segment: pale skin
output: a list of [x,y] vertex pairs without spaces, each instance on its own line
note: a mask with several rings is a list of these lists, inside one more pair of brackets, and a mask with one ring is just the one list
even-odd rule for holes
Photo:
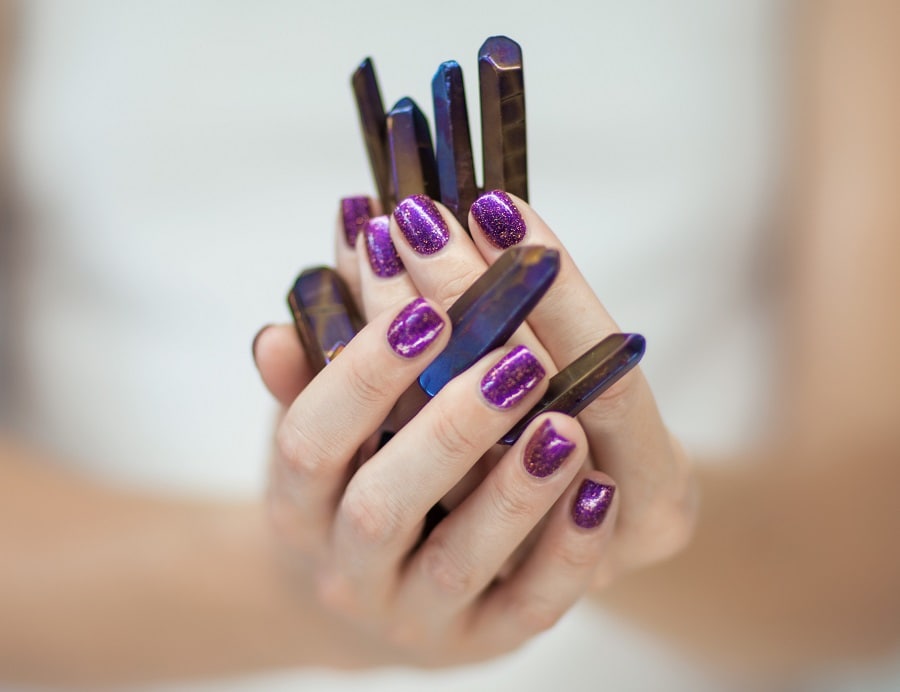
[[[428,259],[417,258],[392,229],[408,272],[391,280],[375,280],[358,252],[339,254],[339,265],[361,289],[371,324],[312,384],[289,326],[270,327],[257,341],[257,362],[265,383],[287,411],[280,424],[269,503],[223,504],[122,493],[55,470],[10,440],[0,446],[0,548],[7,559],[0,573],[0,671],[12,679],[77,681],[132,680],[217,674],[290,665],[368,666],[391,661],[438,666],[514,648],[587,593],[713,662],[782,674],[825,661],[880,655],[900,642],[900,551],[894,550],[900,519],[895,498],[899,480],[900,336],[895,304],[900,292],[899,256],[900,88],[894,75],[900,50],[893,36],[900,10],[888,1],[858,12],[858,3],[814,3],[801,26],[797,154],[784,261],[781,376],[772,400],[778,423],[744,458],[713,467],[698,463],[693,474],[659,418],[645,379],[636,371],[577,422],[557,416],[553,424],[577,445],[572,457],[547,482],[535,483],[521,472],[521,445],[511,448],[473,494],[407,562],[402,558],[414,542],[424,506],[442,496],[487,449],[506,420],[478,399],[476,378],[503,353],[494,353],[427,406],[404,430],[407,443],[388,446],[347,484],[343,472],[361,442],[447,337],[447,331],[419,358],[403,363],[384,345],[385,326],[408,299],[423,293],[440,313],[467,282],[497,256],[476,230],[473,245],[453,227],[449,247]],[[563,274],[519,338],[552,370],[615,327],[564,255]],[[618,486],[611,514],[594,532],[576,529],[567,514],[578,481],[586,475]],[[482,563],[473,579],[459,580],[460,568],[498,551],[508,554],[546,513],[549,521],[519,567],[496,590],[482,591],[501,565]],[[317,414],[335,404],[378,409],[338,435],[315,437]],[[463,450],[432,411],[482,405],[477,424],[464,428],[472,446]],[[530,242],[559,246],[554,233],[531,209],[520,203]],[[431,453],[442,474],[424,473],[409,482],[408,450]],[[369,399],[340,385],[350,373],[373,380]],[[474,640],[473,622],[482,623],[496,649]],[[441,599],[444,606],[422,619],[417,614]],[[295,432],[311,425],[306,444],[298,444]],[[504,598],[535,608],[502,608]],[[378,364],[391,363],[393,378],[384,378]],[[473,525],[490,529],[470,541]],[[288,478],[307,475],[300,491]],[[394,501],[392,513],[372,497]],[[422,494],[398,494],[404,483]],[[439,436],[457,443],[433,446]],[[695,481],[703,499],[693,503]]]

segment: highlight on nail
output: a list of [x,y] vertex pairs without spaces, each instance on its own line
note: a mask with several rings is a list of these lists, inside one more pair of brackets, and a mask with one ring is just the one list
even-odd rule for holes
[[430,255],[442,249],[447,243],[449,239],[449,229],[438,208],[430,198],[424,195],[417,194],[406,198],[397,207],[393,213],[400,229],[406,239],[415,252],[421,255]]
[[575,448],[576,444],[558,433],[549,418],[540,425],[526,445],[523,456],[523,463],[527,471],[533,476],[540,478],[549,476],[559,469]]
[[389,230],[389,221],[387,216],[377,216],[368,220],[363,229],[369,262],[372,269],[376,276],[387,278],[394,276],[403,271],[404,267],[391,238]]
[[417,356],[427,349],[444,329],[445,323],[439,314],[422,298],[417,298],[406,306],[391,323],[387,332],[387,340],[392,349],[399,355],[405,358],[412,358]]
[[546,372],[538,360],[526,346],[519,345],[507,354],[490,369],[481,381],[481,391],[487,402],[500,409],[508,409],[513,407],[544,378]]
[[484,194],[472,204],[471,213],[483,232],[487,240],[495,247],[499,249],[506,249],[521,242],[524,238],[527,230],[525,222],[510,196],[502,190],[494,190]]
[[586,478],[581,484],[572,508],[572,517],[575,524],[584,529],[591,529],[600,525],[605,518],[611,505],[616,489],[614,485],[598,483]]
[[341,198],[341,215],[344,234],[347,245],[351,248],[355,247],[357,236],[371,216],[371,206],[370,201],[367,197],[361,196]]

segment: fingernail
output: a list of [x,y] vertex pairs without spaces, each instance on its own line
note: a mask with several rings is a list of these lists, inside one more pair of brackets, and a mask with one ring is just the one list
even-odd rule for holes
[[366,197],[358,196],[356,197],[349,197],[341,199],[341,210],[344,234],[347,245],[351,248],[355,247],[357,236],[371,216],[371,208],[369,199]]
[[611,504],[616,490],[615,486],[598,483],[586,478],[581,485],[572,508],[572,517],[575,523],[581,528],[590,529],[597,527],[603,522]]
[[393,277],[401,272],[404,268],[389,233],[389,222],[387,216],[378,216],[370,219],[366,222],[363,229],[370,266],[376,275],[383,278]]
[[575,443],[560,435],[553,426],[550,420],[545,420],[529,441],[524,451],[523,462],[526,469],[531,475],[541,478],[549,476],[557,470],[576,447]]
[[261,327],[254,337],[251,345],[252,355],[255,364],[256,360],[256,350],[258,341],[263,333],[273,325],[271,324],[267,324]]
[[505,249],[517,244],[524,239],[526,232],[526,224],[510,196],[501,190],[494,190],[483,195],[474,202],[471,208],[471,212],[489,242],[498,249]]
[[524,346],[520,345],[516,347],[491,368],[481,381],[481,390],[486,400],[491,404],[502,409],[508,409],[514,406],[544,378],[546,372],[536,357]]
[[449,230],[447,225],[433,201],[426,196],[417,194],[403,200],[394,211],[394,216],[400,229],[414,251],[421,255],[430,255],[442,249],[447,243],[449,239]]
[[423,352],[437,337],[445,327],[445,323],[434,309],[423,298],[418,298],[409,304],[398,314],[389,327],[387,333],[387,339],[392,349],[399,355],[405,358],[412,358]]

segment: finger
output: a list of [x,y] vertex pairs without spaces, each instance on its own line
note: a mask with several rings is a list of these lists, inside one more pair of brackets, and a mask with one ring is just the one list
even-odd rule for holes
[[414,611],[418,603],[431,603],[426,618],[436,624],[443,624],[477,598],[497,576],[504,564],[564,492],[581,467],[587,455],[587,440],[575,419],[556,413],[539,417],[530,425],[522,439],[506,453],[499,463],[473,493],[438,526],[411,560],[401,587],[402,599],[400,606]]
[[344,197],[340,200],[335,237],[335,267],[349,288],[357,306],[362,305],[356,247],[356,241],[366,222],[371,218],[380,214],[380,206],[378,202],[365,196]]
[[445,386],[385,447],[360,468],[349,484],[342,499],[335,522],[334,541],[334,572],[344,585],[343,592],[353,594],[359,604],[382,602],[397,577],[398,568],[419,538],[426,513],[457,483],[508,427],[534,403],[545,389],[545,369],[527,348],[519,346],[509,350],[492,352]]
[[[448,309],[489,266],[456,219],[444,206],[423,195],[414,195],[400,202],[391,218],[391,233],[398,253],[417,291]],[[558,370],[551,356],[526,324],[517,330],[509,342],[515,344],[524,344],[537,355],[553,375]]]
[[424,299],[415,299],[400,309],[396,308],[377,317],[358,334],[331,363],[316,375],[283,417],[276,434],[278,461],[289,488],[279,497],[291,510],[285,519],[316,527],[330,526],[331,518],[357,450],[379,426],[397,399],[425,366],[445,345],[450,332],[444,312]]
[[[677,518],[690,494],[686,457],[677,453],[663,424],[650,389],[640,370],[635,368],[578,415],[591,444],[592,455],[599,467],[617,478],[627,511],[619,519],[620,532],[631,541],[636,560],[657,559],[673,550],[680,540],[669,528],[683,523]],[[561,255],[559,277],[529,316],[529,324],[560,367],[564,367],[605,337],[619,329],[591,288],[558,238],[527,203],[500,190],[483,194],[472,206],[469,223],[477,246],[488,262],[494,261],[505,248],[517,242],[536,243],[557,249]]]
[[265,386],[275,399],[284,407],[288,407],[312,378],[312,372],[302,348],[293,325],[282,325],[266,325],[259,331],[254,339],[252,349],[255,363]]
[[389,231],[388,216],[377,216],[367,221],[357,239],[356,254],[357,269],[362,297],[361,305],[367,319],[384,311],[388,307],[410,299],[419,294],[406,271]]
[[554,507],[538,542],[526,560],[511,577],[486,594],[483,600],[473,606],[470,628],[488,640],[524,642],[539,633],[552,627],[585,593],[594,580],[595,574],[603,565],[617,519],[619,504],[614,482],[608,476],[596,471],[580,473]]

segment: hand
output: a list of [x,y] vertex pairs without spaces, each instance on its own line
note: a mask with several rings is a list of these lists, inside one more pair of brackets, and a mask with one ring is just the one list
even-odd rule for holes
[[[530,315],[527,326],[518,331],[511,343],[525,343],[553,371],[565,366],[610,333],[620,331],[589,286],[560,241],[539,216],[525,202],[501,192],[489,192],[477,200],[469,217],[470,238],[445,208],[425,198],[411,198],[403,202],[390,220],[390,237],[405,270],[388,279],[376,277],[365,255],[386,255],[379,233],[361,233],[353,254],[338,241],[338,268],[351,284],[359,287],[366,315],[382,309],[388,303],[421,293],[447,308],[507,247],[519,243],[541,244],[559,250],[562,265],[556,282]],[[692,534],[697,505],[694,482],[686,455],[663,425],[650,390],[640,370],[632,371],[579,416],[591,449],[591,465],[615,478],[622,507],[613,538],[596,566],[595,583],[600,586],[624,572],[668,557],[684,547]]]
[[[538,399],[547,383],[541,359],[526,348],[504,348],[490,354],[454,380],[420,410],[391,440],[356,469],[359,452],[427,363],[444,347],[450,331],[444,311],[434,303],[406,297],[373,318],[330,365],[304,386],[278,425],[269,501],[273,525],[289,554],[316,585],[318,599],[340,619],[369,635],[372,646],[384,649],[386,661],[435,666],[486,658],[511,650],[551,624],[583,595],[615,522],[616,507],[608,476],[583,468],[588,446],[578,422],[556,413],[535,420],[516,445],[506,450],[476,488],[420,543],[425,515]],[[290,347],[283,327],[265,329],[254,348],[265,382],[274,383],[279,375],[302,386],[303,373],[282,359]],[[582,518],[606,519],[585,530],[574,523],[570,511],[583,480],[591,480],[595,503],[590,507],[583,503]],[[507,560],[540,523],[540,533],[529,553],[509,567]],[[393,291],[403,279],[394,277],[380,286]]]

